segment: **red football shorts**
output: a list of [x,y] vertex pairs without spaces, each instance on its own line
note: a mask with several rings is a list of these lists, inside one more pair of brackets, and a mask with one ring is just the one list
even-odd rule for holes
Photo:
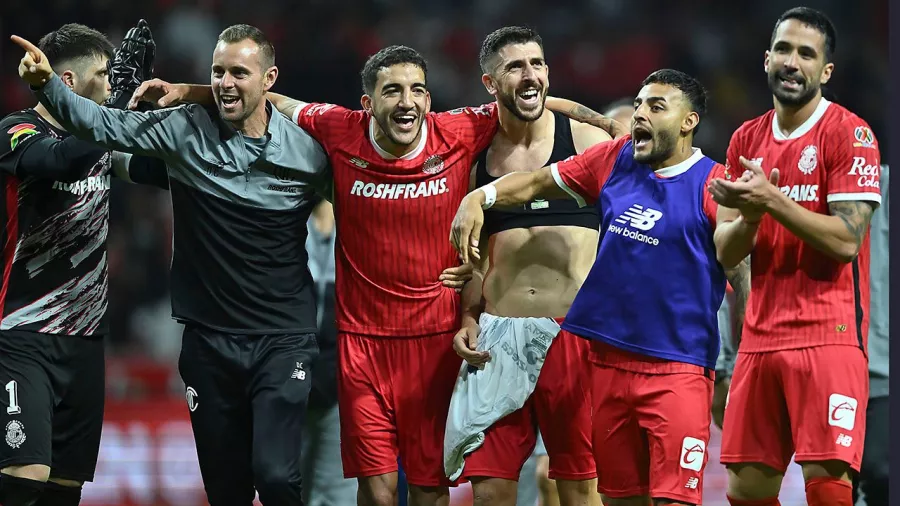
[[702,505],[703,472],[708,459],[706,448],[709,440],[714,373],[702,367],[635,354],[595,341],[592,345],[593,450],[597,471],[599,492],[613,498],[646,496]]
[[860,468],[865,434],[866,412],[869,393],[868,362],[861,348],[851,346],[828,345],[806,348],[755,353],[738,353],[725,410],[721,459],[722,464],[758,462],[785,473],[793,454],[797,463],[830,460],[847,462],[857,472]]
[[486,431],[483,445],[466,457],[463,477],[491,477],[518,481],[522,467],[535,448],[537,435],[536,426],[540,429],[550,461],[549,478],[578,481],[596,478],[596,474],[591,447],[590,365],[587,359],[590,348],[590,341],[562,330],[554,340],[548,351],[533,393],[522,408],[504,417]]
[[421,486],[444,486],[452,484],[445,475],[443,465],[443,442],[451,395],[462,362],[452,347],[454,332],[421,337],[407,338],[372,337],[343,333],[338,336],[338,394],[341,429],[341,454],[345,478],[376,476],[397,471],[399,457],[410,484]]

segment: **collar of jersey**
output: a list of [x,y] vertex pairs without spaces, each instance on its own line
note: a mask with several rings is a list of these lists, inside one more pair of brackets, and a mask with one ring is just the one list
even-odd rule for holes
[[822,97],[819,103],[811,116],[802,124],[789,135],[785,135],[778,123],[777,113],[773,114],[772,127],[772,132],[775,139],[781,141],[796,139],[806,134],[812,129],[825,113],[831,102]]
[[680,175],[688,170],[704,156],[700,148],[692,147],[692,155],[687,159],[675,165],[660,169],[653,172],[656,177],[661,178],[669,178]]
[[404,160],[412,160],[419,156],[424,150],[427,143],[428,132],[427,121],[427,117],[422,123],[420,141],[414,150],[398,158],[384,150],[375,142],[375,121],[374,117],[370,117],[368,128],[369,138],[370,142],[378,154],[384,159],[393,160],[399,159]]

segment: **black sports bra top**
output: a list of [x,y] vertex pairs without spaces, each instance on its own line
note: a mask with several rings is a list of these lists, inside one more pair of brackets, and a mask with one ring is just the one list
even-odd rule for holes
[[[489,209],[484,212],[484,220],[483,231],[489,236],[505,230],[517,228],[529,228],[537,226],[576,226],[598,230],[600,225],[599,215],[595,206],[580,208],[574,199],[544,200],[537,199],[515,209]],[[553,112],[555,122],[554,143],[550,157],[543,166],[562,161],[576,153],[569,118],[559,112]],[[488,149],[486,149],[478,156],[476,170],[476,186],[480,187],[499,179],[488,174],[486,161]]]

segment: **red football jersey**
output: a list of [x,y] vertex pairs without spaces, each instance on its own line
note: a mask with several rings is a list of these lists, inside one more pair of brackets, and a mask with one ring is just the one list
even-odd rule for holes
[[468,188],[470,170],[478,153],[488,147],[498,126],[496,106],[492,104],[427,115],[420,142],[412,152],[400,158],[393,157],[374,143],[375,121],[367,112],[328,104],[310,104],[295,113],[296,122],[322,144],[328,155],[334,174],[334,203],[337,230],[336,255],[336,324],[340,331],[375,336],[416,336],[455,330],[460,324],[459,296],[453,289],[444,287],[438,279],[443,270],[459,265],[459,260],[448,239],[452,220]]
[[[751,289],[741,343],[741,352],[756,352],[839,344],[866,347],[869,317],[869,238],[867,233],[856,260],[846,265],[834,260],[805,243],[770,216],[765,216],[759,227],[757,243],[751,257]],[[828,202],[841,201],[868,201],[877,206],[881,201],[879,182],[880,157],[878,144],[870,128],[864,121],[842,106],[822,99],[811,117],[788,137],[780,130],[774,110],[745,123],[733,135],[727,151],[728,168],[739,174],[743,171],[739,156],[759,162],[767,176],[774,167],[780,170],[779,186],[782,192],[803,207],[816,213],[829,214]]]

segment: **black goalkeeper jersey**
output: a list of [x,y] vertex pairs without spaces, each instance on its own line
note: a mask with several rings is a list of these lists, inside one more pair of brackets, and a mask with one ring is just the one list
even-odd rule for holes
[[2,225],[2,283],[0,287],[0,330],[16,329],[52,334],[89,336],[106,334],[107,330],[107,300],[108,278],[106,241],[108,230],[109,200],[112,154],[98,149],[95,161],[80,179],[65,182],[23,174],[18,165],[24,152],[42,138],[65,139],[69,134],[50,125],[31,108],[8,115],[0,121],[0,210]]

